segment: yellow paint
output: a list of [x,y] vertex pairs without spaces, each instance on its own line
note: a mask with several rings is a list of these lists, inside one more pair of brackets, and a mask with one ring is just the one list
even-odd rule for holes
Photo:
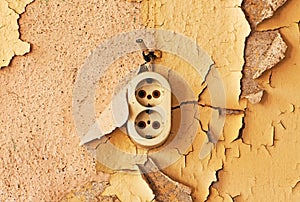
[[116,195],[121,201],[140,202],[149,202],[153,200],[155,196],[154,195],[151,190],[149,186],[140,174],[118,172],[118,173],[111,175],[110,184],[111,185],[107,188],[105,190],[102,194],[103,196]]
[[[168,168],[164,169],[165,173],[173,179],[192,187],[194,201],[203,201],[207,198],[211,201],[235,201],[295,201],[299,199],[300,164],[299,145],[300,101],[299,90],[300,58],[299,37],[299,26],[295,22],[299,21],[299,6],[288,6],[296,5],[298,0],[291,0],[289,4],[281,9],[281,15],[288,13],[286,18],[274,16],[278,21],[276,25],[266,23],[259,29],[270,29],[276,26],[287,26],[280,30],[289,47],[285,60],[262,76],[259,81],[267,92],[260,104],[256,105],[249,105],[246,112],[245,121],[246,126],[242,135],[242,139],[235,140],[238,136],[243,114],[228,115],[221,138],[210,155],[203,160],[199,160],[199,152],[206,139],[206,134],[199,129],[190,153]],[[207,1],[198,1],[166,0],[157,1],[143,0],[144,23],[149,27],[174,30],[180,32],[197,40],[198,44],[211,55],[220,71],[226,87],[227,97],[227,108],[236,109],[243,109],[246,105],[239,101],[241,71],[243,64],[244,39],[249,33],[249,27],[240,8],[241,1],[223,1],[219,0]],[[122,173],[116,173],[111,176],[110,187],[105,190],[104,195],[112,195],[117,194],[121,201],[151,201],[154,197],[153,193],[141,175],[137,175]],[[166,54],[160,62],[171,67],[175,64],[183,65],[176,69],[183,74],[185,78],[196,83],[195,77],[188,77],[189,73],[193,76],[193,71],[185,62],[174,61],[173,57]],[[200,107],[200,119],[203,124],[203,128],[207,131],[209,120],[208,114],[213,110],[208,107]],[[118,134],[109,141],[125,150],[136,151],[134,146],[127,148],[127,142],[117,141],[123,134]],[[209,93],[204,93],[200,104],[209,104]],[[203,87],[198,84],[193,85],[196,97]],[[217,179],[216,173],[217,169],[219,181],[211,187],[211,183]],[[268,79],[272,71],[272,79]],[[72,200],[77,201],[76,196]],[[83,200],[80,196],[77,200]]]
[[14,55],[22,55],[30,51],[30,44],[24,42],[19,39],[19,28],[17,20],[18,20],[20,14],[25,11],[25,5],[31,1],[27,1],[29,0],[22,1],[4,0],[0,0],[0,68],[9,65],[10,61]]
[[[174,1],[168,0],[157,0],[159,1],[144,0],[142,3],[142,10],[144,23],[147,27],[152,28],[171,30],[181,33],[197,41],[198,45],[210,54],[220,70],[226,88],[227,100],[227,104],[228,108],[241,108],[238,99],[240,92],[240,84],[241,72],[244,62],[243,55],[245,38],[250,32],[250,27],[244,16],[244,14],[240,8],[241,0],[229,1],[231,2],[218,0],[210,1],[182,1],[178,0]],[[182,66],[179,68],[186,70],[188,66]]]
[[[144,23],[147,27],[152,28],[171,30],[181,33],[197,41],[198,45],[206,51],[211,56],[215,63],[223,80],[226,94],[226,107],[230,109],[244,109],[247,103],[239,101],[241,72],[244,62],[243,56],[245,39],[250,32],[250,28],[240,7],[242,0],[230,1],[231,2],[218,0],[204,1],[158,0],[159,1],[144,0],[142,3],[142,10]],[[236,144],[229,145],[238,135],[239,130],[242,124],[243,115],[232,115],[226,119],[222,142],[218,143],[212,153],[202,160],[199,159],[200,152],[203,148],[203,144],[207,140],[206,135],[199,127],[193,146],[193,151],[183,157],[173,165],[163,171],[173,179],[183,183],[193,188],[192,194],[194,201],[204,201],[209,194],[209,187],[213,181],[216,181],[216,170],[221,169],[225,160],[225,151],[233,157],[240,155]],[[188,63],[184,62],[174,55],[164,53],[160,63],[173,69],[187,80],[194,92],[196,98],[202,91],[204,86],[200,86],[203,78],[198,78],[193,69]],[[207,130],[212,109],[208,107],[200,107],[200,120],[204,130]],[[201,96],[201,105],[211,105],[210,94],[206,89]]]
[[62,198],[60,201],[61,202],[81,202],[100,201],[109,201],[104,199],[111,199],[116,198],[115,196],[111,196],[105,197],[101,196],[101,194],[104,190],[108,183],[105,181],[100,182],[92,181],[91,182],[87,182],[86,184],[80,186],[75,190],[73,190]]
[[24,12],[25,12],[25,8],[27,4],[31,3],[34,0],[4,0],[8,2],[9,8],[13,9],[16,13],[20,14]]
[[220,196],[223,198],[229,195],[237,201],[298,201],[300,196],[299,190],[300,172],[299,136],[300,108],[299,82],[300,66],[300,36],[298,23],[300,19],[300,5],[298,0],[289,0],[271,19],[267,20],[260,25],[257,29],[264,30],[270,30],[275,28],[284,27],[279,30],[288,46],[286,58],[271,70],[265,73],[258,81],[266,91],[261,103],[256,105],[249,104],[246,114],[245,121],[245,128],[243,134],[243,143],[240,139],[238,143],[239,153],[235,159],[227,160],[224,164],[224,169],[219,174],[219,182],[214,187],[217,191],[212,192],[208,201],[213,201]]
[[[230,162],[225,163],[226,169],[221,174],[217,189],[218,189],[221,196],[228,194],[232,196],[239,195],[243,200],[254,201],[295,201],[299,200],[299,192],[294,192],[293,189],[300,180],[300,170],[299,137],[300,109],[299,111],[300,97],[297,93],[299,86],[298,76],[300,73],[300,65],[299,60],[300,56],[299,37],[299,29],[297,24],[293,23],[287,27],[280,30],[289,47],[287,52],[286,59],[270,71],[272,72],[271,82],[270,85],[268,79],[269,73],[259,80],[264,84],[267,94],[263,99],[261,104],[253,105],[249,105],[245,121],[246,127],[243,134],[244,143],[239,144],[240,150],[240,157]],[[251,149],[246,149],[247,143]]]
[[283,7],[282,7],[276,11],[275,15],[271,18],[264,21],[258,25],[257,29],[260,30],[274,29],[286,26],[293,22],[295,23],[299,21],[300,17],[300,11],[299,13],[300,7],[300,1],[294,0],[288,0]]
[[[237,139],[242,125],[243,114],[227,116],[222,136],[209,157],[199,161],[199,151],[205,139],[205,133],[199,131],[194,142],[193,151],[173,165],[163,170],[173,179],[177,180],[193,188],[193,201],[204,201],[208,196],[208,201],[230,201],[234,199],[238,201],[298,201],[299,193],[295,190],[299,190],[300,172],[299,137],[300,109],[300,96],[295,92],[299,92],[300,56],[300,36],[299,32],[300,8],[298,0],[289,0],[287,4],[280,9],[273,18],[265,21],[258,27],[261,31],[281,27],[285,27],[280,30],[289,47],[284,61],[258,79],[259,83],[267,90],[261,104],[255,105],[249,105],[246,112],[245,127],[241,139]],[[225,84],[227,99],[227,108],[242,109],[246,106],[245,100],[239,101],[241,71],[244,63],[243,56],[245,38],[249,33],[249,27],[242,12],[239,8],[241,1],[230,2],[226,1],[179,1],[163,0],[159,1],[143,0],[143,21],[147,27],[172,30],[182,33],[196,40],[200,46],[210,54],[218,67]],[[184,71],[183,75],[191,75],[190,81],[193,81],[193,74],[188,65],[177,63],[173,56],[169,56],[165,54],[161,62],[170,67],[180,64],[177,68]],[[206,111],[202,109],[200,113],[200,120],[204,123],[202,128],[207,129],[208,119],[205,115],[201,116]],[[201,104],[209,104],[209,93],[203,92]],[[216,172],[219,168],[219,182],[210,187],[211,182],[216,180]],[[270,71],[273,75],[269,81]],[[193,90],[199,87],[193,85]]]

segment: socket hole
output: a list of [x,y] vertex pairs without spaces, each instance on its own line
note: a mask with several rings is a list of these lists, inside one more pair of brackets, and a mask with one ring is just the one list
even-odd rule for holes
[[151,139],[154,138],[150,135],[146,135],[145,138],[147,139]]
[[156,90],[155,89],[152,93],[152,96],[155,98],[159,98],[161,94],[160,91]]
[[146,91],[145,90],[141,90],[138,92],[138,96],[141,98],[144,98],[146,95]]
[[137,122],[139,123],[137,124],[140,129],[144,129],[146,127],[146,123],[143,121],[139,121],[141,122]]
[[159,129],[160,127],[160,123],[158,121],[154,121],[152,124],[152,127],[155,129]]

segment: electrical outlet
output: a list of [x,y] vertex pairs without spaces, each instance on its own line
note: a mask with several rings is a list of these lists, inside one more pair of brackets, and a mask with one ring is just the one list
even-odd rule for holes
[[170,132],[171,126],[171,91],[170,86],[168,82],[164,77],[157,73],[153,72],[143,72],[138,75],[129,83],[128,90],[129,118],[127,124],[127,130],[128,134],[134,142],[142,146],[147,147],[155,147],[163,144],[168,137]]
[[153,107],[159,105],[161,102],[163,97],[163,93],[161,84],[158,81],[151,78],[147,78],[147,79],[140,81],[136,88],[135,92],[135,96],[138,102],[142,105],[146,107]]
[[168,81],[160,74],[153,72],[142,72],[144,73],[137,74],[119,93],[115,94],[110,104],[101,114],[95,123],[90,128],[84,137],[81,138],[81,145],[89,142],[95,139],[99,139],[107,134],[111,133],[115,128],[120,127],[121,129],[124,124],[126,125],[127,133],[134,142],[142,146],[149,147],[155,147],[163,144],[169,135],[171,127],[171,90]]
[[144,111],[143,111],[139,114],[138,115],[135,120],[135,128],[138,134],[144,138],[148,139],[152,139],[156,137],[161,133],[163,129],[162,125],[163,121],[162,122],[162,117],[159,112],[152,110],[146,110]]

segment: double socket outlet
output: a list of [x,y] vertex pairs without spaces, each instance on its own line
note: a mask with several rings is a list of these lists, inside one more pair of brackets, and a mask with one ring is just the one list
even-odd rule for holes
[[170,86],[168,82],[164,77],[159,74],[155,72],[143,72],[134,77],[130,83],[128,87],[127,96],[129,108],[129,117],[127,123],[127,130],[128,134],[133,141],[139,145],[146,147],[155,147],[159,146],[165,142],[169,135],[171,127],[171,90]]

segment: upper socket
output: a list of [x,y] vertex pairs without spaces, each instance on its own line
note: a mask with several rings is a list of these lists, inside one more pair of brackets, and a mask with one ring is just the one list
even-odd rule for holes
[[146,79],[145,79],[140,82],[139,83],[136,88],[135,95],[138,102],[142,105],[146,107],[153,107],[158,105],[162,102],[162,98],[164,94],[164,88],[163,90],[161,83],[156,80],[152,78],[148,78]]

